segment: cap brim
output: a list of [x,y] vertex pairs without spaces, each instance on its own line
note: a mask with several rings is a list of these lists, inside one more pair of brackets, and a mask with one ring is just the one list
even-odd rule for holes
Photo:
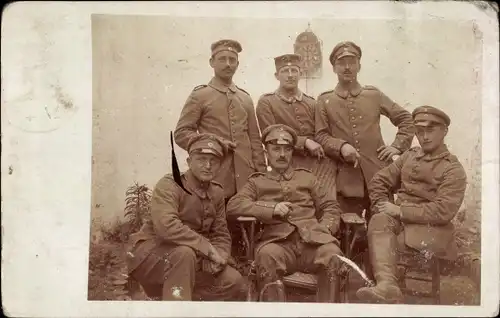
[[350,52],[344,52],[342,53],[336,57],[336,60],[346,56],[352,56],[356,57],[358,56],[354,53]]
[[446,125],[443,121],[427,120],[418,120],[420,121],[415,121],[414,124],[415,126],[419,126],[424,127],[438,125]]
[[220,157],[221,155],[220,153],[213,149],[205,148],[201,149],[199,149],[198,152],[201,153],[208,154],[212,154]]

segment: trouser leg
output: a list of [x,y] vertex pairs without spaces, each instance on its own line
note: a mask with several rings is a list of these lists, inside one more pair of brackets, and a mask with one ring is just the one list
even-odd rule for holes
[[340,248],[334,243],[327,243],[329,244],[317,245],[305,244],[299,262],[299,266],[303,267],[305,271],[315,273],[318,277],[318,287],[316,297],[316,302],[336,302],[338,298],[338,291],[337,286],[339,277],[338,276],[338,272],[340,265],[340,260],[336,255],[342,255]]
[[199,295],[201,300],[231,301],[244,301],[246,296],[246,288],[247,286],[244,279],[237,270],[230,266],[226,266],[221,272],[215,275],[199,271],[196,275],[195,291]]
[[294,268],[296,263],[296,258],[289,242],[284,243],[270,243],[263,246],[257,251],[255,262],[257,266],[257,273],[259,290],[264,291],[261,289],[265,288],[263,295],[263,300],[272,302],[281,301],[279,286],[273,285],[267,285],[275,282],[289,272],[294,272]]
[[401,222],[386,214],[379,213],[373,216],[368,226],[368,240],[370,257],[376,283],[376,287],[366,287],[360,288],[357,292],[357,296],[362,300],[368,302],[398,302],[402,300],[402,294],[397,283],[397,252],[398,246],[397,235],[401,232],[402,228]]
[[192,296],[192,291],[195,281],[196,264],[197,262],[195,252],[191,248],[184,246],[171,247],[157,246],[148,256],[143,263],[136,268],[131,274],[143,287],[149,296],[160,296],[164,300],[191,300]]

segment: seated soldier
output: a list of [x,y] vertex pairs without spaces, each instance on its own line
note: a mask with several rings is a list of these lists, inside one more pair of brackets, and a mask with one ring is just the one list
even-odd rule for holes
[[230,253],[231,241],[226,222],[224,192],[222,186],[213,180],[227,151],[226,146],[213,134],[200,134],[190,139],[188,146],[189,156],[187,160],[189,168],[181,177],[183,185],[191,194],[186,193],[174,180],[171,174],[167,174],[157,183],[152,195],[151,206],[151,220],[144,225],[139,232],[131,235],[131,246],[128,262],[130,275],[140,283],[148,294],[160,294],[164,300],[191,300],[194,288],[203,300],[245,300],[245,285],[239,272],[226,264]]
[[[457,157],[451,154],[444,143],[451,119],[441,110],[430,106],[421,106],[412,111],[417,137],[422,148],[415,147],[402,154],[395,162],[375,174],[369,185],[370,199],[377,213],[371,219],[368,226],[368,238],[370,257],[377,285],[373,287],[363,287],[356,292],[360,300],[367,302],[397,303],[402,301],[403,297],[396,278],[397,251],[413,250],[452,261],[457,255],[457,248],[454,238],[454,227],[451,221],[458,211],[462,203],[466,186],[466,174]],[[392,188],[398,190],[396,204],[388,202]]]
[[[336,274],[340,262],[334,254],[341,254],[338,241],[333,235],[337,232],[340,221],[340,208],[332,193],[328,193],[317,181],[316,177],[308,169],[291,167],[292,154],[298,138],[294,130],[288,126],[280,124],[268,126],[261,134],[271,171],[265,173],[259,172],[252,174],[244,187],[227,203],[227,214],[233,216],[253,216],[265,224],[256,249],[256,261],[260,290],[264,286],[298,270],[319,274],[317,302],[334,302]],[[269,285],[264,294],[265,301],[279,301],[279,292],[276,285]]]

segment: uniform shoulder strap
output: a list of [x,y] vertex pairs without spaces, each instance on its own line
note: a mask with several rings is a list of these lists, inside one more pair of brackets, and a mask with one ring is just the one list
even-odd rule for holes
[[208,87],[208,85],[204,84],[200,85],[199,85],[195,87],[194,87],[193,91],[196,91],[203,88]]
[[322,92],[319,96],[325,95],[331,93],[335,92],[333,91],[335,90],[327,90],[329,91]]
[[250,94],[248,92],[241,88],[237,86],[236,85],[237,88],[246,94],[250,96]]

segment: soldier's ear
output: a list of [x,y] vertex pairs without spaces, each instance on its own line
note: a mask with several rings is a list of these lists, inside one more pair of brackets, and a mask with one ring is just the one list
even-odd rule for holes
[[359,60],[358,61],[358,71],[362,70],[361,69],[361,64]]
[[214,60],[213,56],[209,59],[209,63],[212,68],[215,66],[212,64],[214,64]]
[[274,75],[277,80],[279,80],[278,76],[278,72],[275,72]]
[[448,127],[445,127],[445,134],[444,135],[446,136],[448,132]]
[[337,74],[335,67],[335,65],[332,65],[332,69],[335,74]]
[[187,164],[190,165],[191,161],[191,157],[188,156],[186,159]]

